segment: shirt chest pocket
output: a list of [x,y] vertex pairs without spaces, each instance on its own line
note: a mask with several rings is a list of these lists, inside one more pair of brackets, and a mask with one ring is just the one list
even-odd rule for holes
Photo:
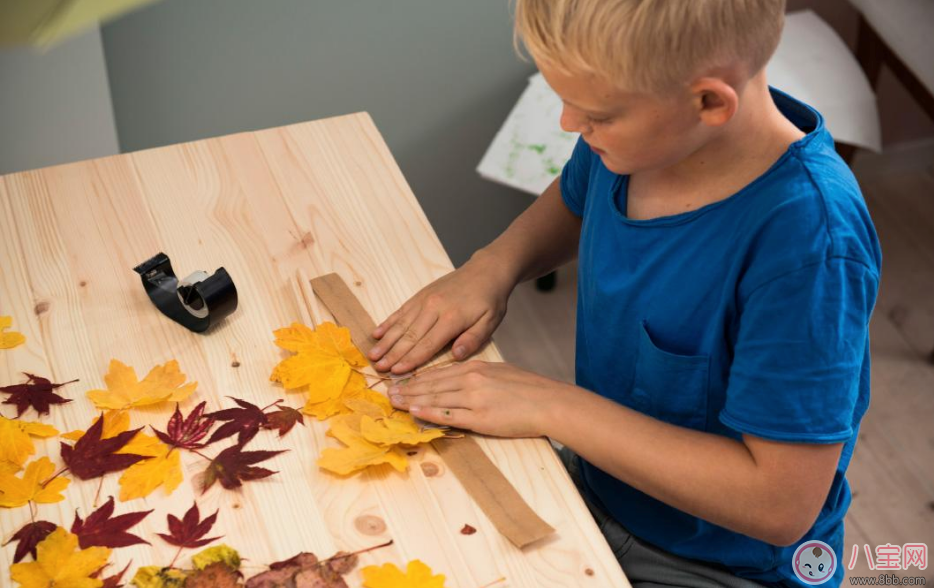
[[680,355],[663,350],[655,345],[643,321],[639,329],[638,352],[632,394],[635,407],[647,415],[672,424],[699,430],[705,430],[707,418],[709,355]]

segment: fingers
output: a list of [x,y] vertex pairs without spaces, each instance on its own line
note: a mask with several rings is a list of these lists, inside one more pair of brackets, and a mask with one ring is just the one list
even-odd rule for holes
[[419,408],[470,408],[468,395],[458,391],[448,391],[423,395],[411,396],[394,395],[390,398],[393,407],[402,410],[410,410],[414,407]]
[[409,409],[411,414],[421,419],[432,423],[464,429],[470,429],[474,428],[475,416],[471,410],[462,408],[453,408],[419,407],[413,406]]
[[[372,333],[372,336],[377,339],[381,339],[386,332],[404,313],[407,307],[404,304],[403,306],[395,311],[386,318],[380,325],[376,327]],[[378,359],[378,357],[372,357],[372,350],[371,352],[371,359]]]
[[446,320],[442,317],[434,325],[391,369],[396,373],[406,373],[422,365],[429,360],[461,331],[462,327],[450,320]]
[[[412,322],[401,320],[394,323],[386,332],[379,344],[371,350],[371,356],[376,350],[382,357],[375,365],[377,370],[384,371],[388,370],[396,364],[400,358],[408,352],[434,325],[439,317],[436,313],[423,311],[418,314]],[[394,370],[398,373],[404,373],[404,371]]]
[[455,359],[462,360],[477,352],[482,345],[489,339],[495,326],[491,320],[485,315],[468,329],[461,334],[454,342],[452,349]]

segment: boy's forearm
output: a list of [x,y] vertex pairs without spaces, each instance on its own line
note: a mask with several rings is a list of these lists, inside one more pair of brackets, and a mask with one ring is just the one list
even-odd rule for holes
[[567,446],[602,470],[643,492],[674,507],[719,525],[773,544],[785,544],[795,541],[805,516],[796,496],[763,475],[753,455],[744,443],[724,437],[683,428],[659,421],[580,388],[575,388],[552,396],[543,428],[547,436]]
[[568,210],[561,197],[559,179],[556,179],[529,208],[525,211],[494,241],[474,254],[474,259],[482,259],[497,265],[507,272],[514,285],[544,275],[576,257],[582,221]]

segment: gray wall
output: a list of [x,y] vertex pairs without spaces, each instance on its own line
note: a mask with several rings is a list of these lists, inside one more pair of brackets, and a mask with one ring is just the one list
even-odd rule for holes
[[32,47],[0,48],[0,174],[114,154],[118,152],[117,136],[112,112],[100,32],[95,28],[46,52]]
[[473,170],[534,69],[516,57],[512,48],[510,7],[505,0],[166,0],[104,27],[102,31],[121,149],[129,151],[246,130],[252,130],[364,110],[370,112],[455,264],[461,263],[476,249],[494,238],[531,200],[529,196],[481,180]]

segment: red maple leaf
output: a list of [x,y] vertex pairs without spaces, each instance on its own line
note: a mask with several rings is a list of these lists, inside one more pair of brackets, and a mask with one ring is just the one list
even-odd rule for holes
[[106,473],[125,469],[147,457],[133,454],[117,454],[142,428],[127,431],[106,439],[101,439],[104,420],[102,412],[100,417],[73,446],[61,442],[61,456],[67,467],[78,478],[85,480],[102,476]]
[[175,411],[169,421],[165,432],[153,429],[157,437],[169,446],[192,450],[203,448],[208,444],[200,442],[207,434],[216,421],[213,417],[204,415],[205,402],[200,402],[187,417],[183,417],[177,403]]
[[103,579],[103,583],[101,588],[119,588],[124,585],[119,583],[126,572],[127,572],[131,564],[131,562],[126,565],[124,569],[118,573]]
[[231,489],[241,486],[243,481],[255,480],[267,477],[278,472],[253,465],[286,451],[287,450],[271,451],[243,451],[244,443],[240,443],[222,450],[211,462],[203,473],[202,484],[202,494],[218,480],[224,488]]
[[114,510],[114,501],[112,495],[107,502],[82,521],[76,510],[75,518],[70,531],[78,536],[79,544],[82,549],[94,546],[113,548],[122,547],[149,542],[126,531],[129,528],[143,520],[152,510],[127,513],[116,517],[112,517]]
[[292,429],[296,423],[304,425],[303,416],[301,412],[294,408],[286,406],[280,406],[275,412],[267,413],[267,417],[268,421],[264,428],[269,429],[278,429],[280,438]]
[[[238,443],[243,444],[253,438],[260,429],[268,424],[268,418],[263,409],[253,404],[236,398],[229,397],[241,407],[221,410],[207,415],[208,417],[227,422],[216,430],[209,439],[208,444],[238,434]],[[272,406],[278,404],[282,400],[274,402]]]
[[50,405],[67,403],[73,400],[66,399],[53,392],[56,388],[79,381],[76,379],[65,383],[54,384],[48,379],[23,372],[28,379],[26,383],[0,387],[0,391],[12,395],[2,403],[17,406],[17,418],[31,406],[40,414],[48,414],[50,410]]
[[221,537],[202,538],[210,531],[216,521],[218,511],[202,520],[200,519],[200,513],[196,502],[192,507],[187,511],[181,520],[171,514],[167,514],[168,534],[158,533],[161,538],[172,545],[182,548],[195,548],[203,546],[216,540]]
[[36,556],[36,546],[57,528],[55,524],[45,521],[35,521],[25,525],[14,534],[4,545],[5,546],[11,542],[18,541],[17,547],[15,551],[13,562],[18,564],[29,552],[35,560]]

